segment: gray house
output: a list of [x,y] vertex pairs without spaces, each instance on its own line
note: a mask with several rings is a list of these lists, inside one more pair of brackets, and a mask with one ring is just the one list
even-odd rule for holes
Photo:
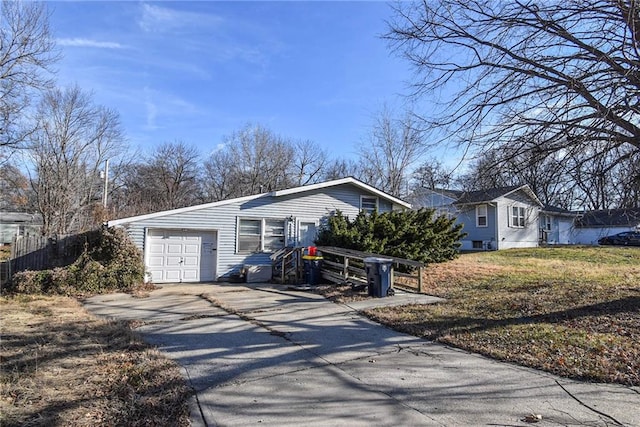
[[588,211],[578,214],[572,232],[572,241],[576,244],[597,244],[598,239],[625,231],[640,230],[640,208],[630,209],[613,209]]
[[543,244],[553,245],[558,244],[573,244],[573,239],[574,221],[576,217],[576,213],[565,209],[547,205],[540,211],[540,242]]
[[435,209],[437,213],[451,216],[456,218],[456,222],[464,225],[463,231],[468,234],[461,242],[460,250],[493,250],[522,247],[538,247],[540,236],[539,216],[543,205],[527,184],[523,185],[468,192],[447,190],[424,190],[413,199],[416,205]]
[[0,211],[0,245],[11,244],[15,236],[34,235],[40,235],[43,222],[41,216],[37,214],[18,212]]
[[153,282],[157,283],[180,282],[201,282],[225,279],[245,266],[270,265],[270,254],[286,246],[303,246],[312,245],[319,226],[329,215],[339,210],[353,219],[361,210],[382,212],[410,208],[410,204],[350,177],[326,182],[161,212],[109,221],[107,225],[124,227],[137,246],[143,251],[145,264]]

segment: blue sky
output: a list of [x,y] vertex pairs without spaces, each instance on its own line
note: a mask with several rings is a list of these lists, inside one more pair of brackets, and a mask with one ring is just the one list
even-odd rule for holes
[[385,102],[393,106],[401,106],[411,75],[408,64],[394,55],[380,36],[388,30],[385,20],[392,17],[391,7],[383,2],[136,2],[83,2],[50,2],[51,26],[64,57],[58,65],[58,81],[61,86],[77,83],[84,89],[93,91],[96,102],[119,111],[130,145],[148,151],[163,142],[179,140],[198,147],[204,155],[215,149],[223,138],[248,123],[259,123],[283,136],[314,141],[323,146],[335,157],[353,157],[359,141],[363,141],[371,128],[373,117]]

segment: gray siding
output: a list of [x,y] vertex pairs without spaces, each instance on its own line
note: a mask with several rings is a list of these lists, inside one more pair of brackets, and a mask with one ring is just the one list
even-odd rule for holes
[[[532,199],[524,191],[519,191],[506,197],[502,197],[496,200],[496,204],[498,209],[498,245],[499,249],[530,247],[537,247],[539,243],[539,215],[540,209],[539,205],[533,203]],[[511,217],[511,210],[512,206],[525,207],[525,228],[514,227],[510,225]]]
[[473,250],[473,241],[482,241],[485,248],[488,248],[489,242],[493,245],[495,245],[496,233],[496,222],[495,207],[491,205],[487,204],[487,227],[476,227],[476,205],[466,206],[459,211],[456,222],[464,226],[462,231],[468,235],[461,240],[461,250]]
[[[244,264],[270,264],[269,253],[243,254],[236,254],[236,230],[237,218],[261,218],[284,219],[292,216],[299,220],[321,222],[323,218],[339,210],[352,219],[360,212],[360,195],[373,196],[350,184],[336,186],[284,196],[276,197],[267,195],[253,199],[210,207],[148,219],[137,220],[127,224],[125,228],[136,244],[144,251],[146,230],[152,228],[202,230],[214,230],[218,231],[217,264],[217,277],[226,276],[237,270]],[[393,207],[390,202],[379,198],[379,212],[390,211]]]
[[571,229],[571,244],[597,245],[600,238],[627,231],[635,231],[636,228],[628,226],[620,226],[616,227],[610,226],[612,227],[575,227]]

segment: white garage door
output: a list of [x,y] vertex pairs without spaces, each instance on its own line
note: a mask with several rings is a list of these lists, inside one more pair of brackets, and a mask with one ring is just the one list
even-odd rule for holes
[[175,230],[157,229],[150,229],[147,234],[146,255],[146,265],[153,283],[193,282],[213,281],[215,277],[217,249],[217,232],[211,232]]

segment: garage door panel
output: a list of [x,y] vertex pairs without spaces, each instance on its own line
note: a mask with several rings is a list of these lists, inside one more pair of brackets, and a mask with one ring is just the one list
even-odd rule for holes
[[174,282],[180,282],[181,280],[181,270],[177,269],[175,270],[165,270],[165,275],[164,279],[165,281]]
[[199,257],[195,256],[185,256],[183,259],[183,266],[186,267],[195,267],[199,266],[200,262],[200,261]]
[[165,258],[161,256],[150,256],[148,259],[148,266],[151,267],[163,267],[164,265],[164,260]]
[[163,280],[163,275],[164,271],[161,269],[150,269],[149,272],[151,275],[151,280],[154,282],[162,282]]
[[195,270],[185,270],[183,274],[183,281],[199,281],[199,276],[197,271]]
[[181,265],[182,257],[178,256],[169,256],[165,257],[165,266],[168,267],[178,267]]
[[180,243],[170,243],[165,246],[166,248],[166,253],[169,254],[181,254],[183,251],[183,245]]
[[161,243],[157,243],[153,242],[149,247],[150,253],[155,254],[160,254],[164,253],[165,246]]
[[200,244],[185,244],[183,247],[183,253],[186,254],[196,254],[196,255],[200,253]]

